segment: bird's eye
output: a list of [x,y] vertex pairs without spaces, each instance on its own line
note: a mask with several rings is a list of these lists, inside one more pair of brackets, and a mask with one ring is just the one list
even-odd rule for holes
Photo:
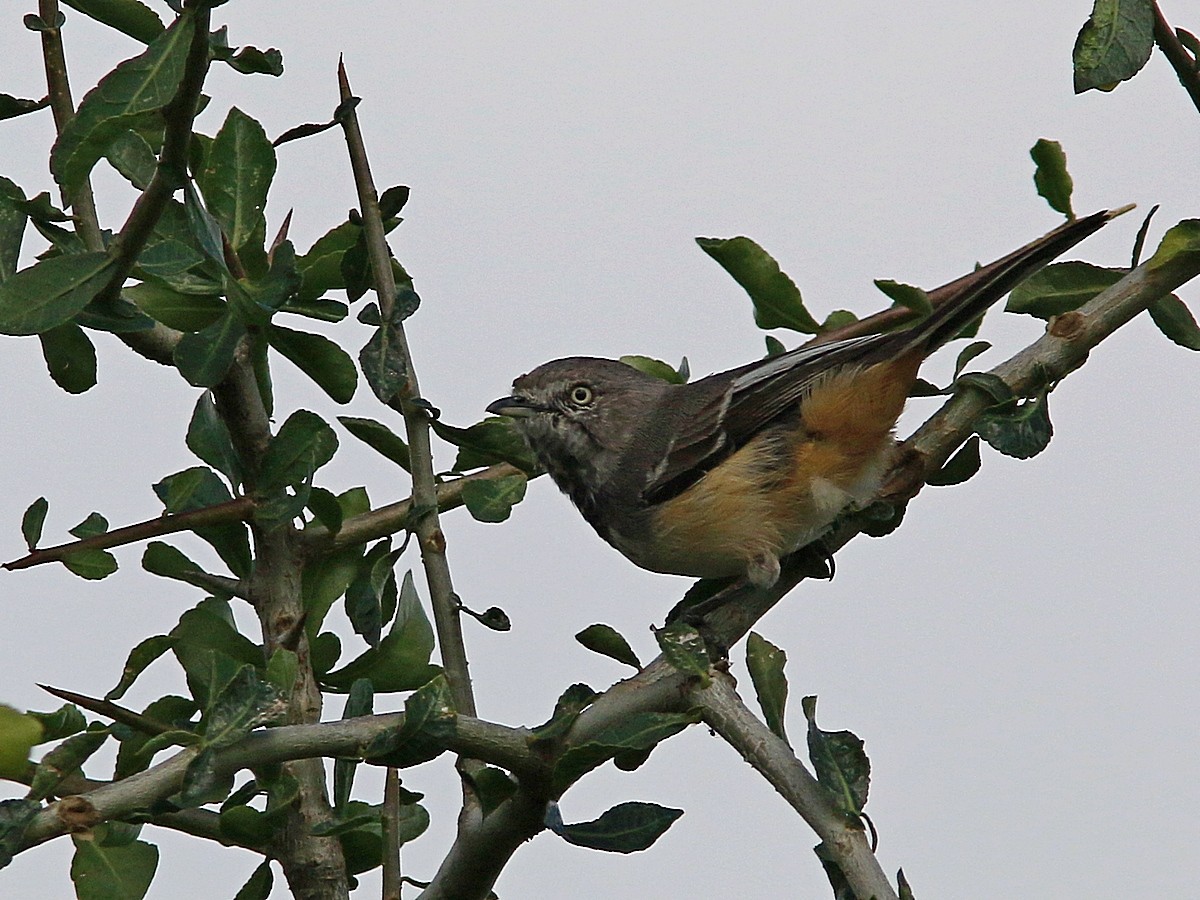
[[570,399],[575,405],[582,406],[586,406],[592,403],[594,399],[594,393],[591,388],[583,384],[577,384],[570,390]]

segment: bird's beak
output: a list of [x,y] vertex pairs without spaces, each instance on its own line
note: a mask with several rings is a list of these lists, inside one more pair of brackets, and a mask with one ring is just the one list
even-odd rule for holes
[[544,408],[539,405],[535,404],[524,398],[516,396],[509,396],[498,399],[486,407],[487,413],[515,418],[523,418],[528,417]]

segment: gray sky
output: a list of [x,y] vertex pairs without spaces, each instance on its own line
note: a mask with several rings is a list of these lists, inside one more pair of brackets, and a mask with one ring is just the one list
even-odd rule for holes
[[[344,51],[378,184],[413,187],[394,245],[424,301],[409,330],[424,392],[452,424],[473,423],[518,373],[557,355],[647,353],[709,373],[762,355],[746,296],[691,240],[749,234],[777,257],[819,319],[835,307],[869,313],[887,302],[870,284],[877,277],[934,287],[1047,231],[1060,220],[1034,192],[1028,149],[1041,136],[1064,143],[1081,213],[1131,202],[1161,205],[1149,246],[1176,220],[1198,214],[1200,121],[1162,58],[1112,94],[1071,95],[1070,50],[1090,3],[756,4],[494,4],[261,3],[220,6],[231,44],[280,47],[287,70],[282,81],[214,67],[201,128],[212,134],[232,103],[264,122],[268,134],[328,117],[336,101],[335,62]],[[818,693],[821,724],[863,737],[874,768],[870,804],[886,871],[903,866],[919,898],[1189,896],[1200,873],[1196,858],[1197,635],[1196,570],[1199,359],[1165,340],[1144,315],[1098,349],[1051,397],[1056,437],[1044,455],[1022,463],[985,449],[982,472],[964,486],[924,491],[900,530],[885,540],[859,539],[839,554],[836,580],[803,585],[767,616],[757,630],[789,652],[792,731],[801,733],[800,696]],[[584,851],[543,833],[519,851],[496,888],[502,897],[828,897],[809,830],[730,748],[698,727],[660,747],[638,773],[598,770],[565,798],[564,818],[581,822],[628,798],[685,808],[686,814],[650,851],[625,857]],[[661,619],[689,582],[639,571],[603,543],[544,479],[504,526],[478,525],[460,511],[445,519],[456,587],[471,607],[504,606],[515,626],[504,636],[468,625],[468,647],[482,717],[512,725],[543,722],[562,688],[579,680],[601,689],[626,672],[577,646],[571,635],[597,620],[614,625],[645,659],[655,651],[647,626]],[[94,508],[118,526],[158,514],[150,483],[195,463],[182,442],[196,389],[99,335],[100,385],[81,397],[63,395],[46,376],[35,339],[3,338],[0,497],[4,558],[20,556],[19,515],[41,493],[51,501],[45,541],[57,542]],[[95,585],[54,566],[0,576],[0,703],[52,709],[36,681],[99,695],[116,682],[128,649],[144,635],[167,632],[200,593],[140,572],[140,548],[123,549],[119,574]],[[292,238],[302,251],[355,203],[342,140],[333,132],[280,148],[270,228],[295,206]],[[150,897],[231,897],[256,864],[251,855],[148,829],[163,854]],[[446,758],[405,773],[406,786],[427,793],[435,824],[403,854],[412,877],[431,876],[453,833],[454,775]],[[52,122],[46,113],[0,124],[0,171],[32,193],[53,187],[44,167]],[[137,45],[68,11],[65,39],[77,96]],[[335,491],[365,483],[377,504],[408,494],[398,470],[350,437],[320,480]],[[0,877],[6,897],[69,898],[67,840],[22,855]],[[42,94],[38,41],[10,7],[0,31],[5,93]],[[279,361],[276,407],[388,418],[365,389],[341,409]],[[997,346],[974,365],[991,367],[1041,332],[1032,318],[991,315],[982,335]],[[1138,215],[1117,221],[1072,254],[1101,264],[1126,265]],[[177,666],[161,659],[126,698],[133,707],[184,685]],[[133,193],[107,172],[96,186],[104,225],[119,226]],[[325,331],[355,349],[367,336],[352,318]],[[944,384],[954,351],[929,363],[925,376]],[[922,400],[901,421],[905,432],[936,407]],[[359,794],[370,800],[379,781],[364,771]],[[1168,19],[1196,10],[1164,1]],[[739,645],[734,670],[749,691]]]

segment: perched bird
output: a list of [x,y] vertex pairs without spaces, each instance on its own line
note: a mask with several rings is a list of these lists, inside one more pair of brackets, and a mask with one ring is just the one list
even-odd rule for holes
[[489,404],[488,412],[512,417],[537,458],[598,534],[635,564],[651,571],[707,578],[742,576],[758,587],[771,586],[779,577],[781,558],[819,538],[843,511],[872,501],[895,457],[894,427],[925,358],[968,326],[1016,285],[1102,226],[1120,211],[1101,212],[1065,224],[1032,243],[939,289],[944,299],[930,315],[903,330],[811,344],[685,384],[672,384],[614,360],[576,356],[549,362],[514,380],[512,394]]

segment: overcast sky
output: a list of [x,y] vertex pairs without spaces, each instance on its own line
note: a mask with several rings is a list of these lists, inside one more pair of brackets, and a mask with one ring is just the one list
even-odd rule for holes
[[[243,76],[216,65],[205,89],[215,98],[197,126],[212,134],[233,103],[263,122],[270,136],[333,111],[337,55],[344,52],[378,185],[410,184],[413,196],[391,241],[424,301],[409,330],[423,390],[450,423],[469,425],[522,372],[554,356],[648,354],[710,373],[763,354],[745,295],[692,240],[748,234],[777,256],[819,319],[836,307],[868,314],[886,304],[872,277],[935,287],[1046,232],[1061,220],[1034,192],[1028,149],[1041,136],[1063,142],[1081,214],[1126,203],[1161,204],[1149,247],[1171,223],[1200,213],[1200,119],[1161,57],[1113,93],[1072,96],[1070,51],[1089,2],[953,3],[340,3],[240,1],[216,9],[232,43],[282,49],[285,77]],[[1021,463],[985,449],[982,471],[964,486],[925,490],[892,537],[857,540],[840,554],[834,582],[804,584],[759,623],[759,631],[788,651],[793,731],[800,732],[799,697],[817,693],[822,726],[855,730],[872,758],[871,813],[888,873],[903,866],[918,898],[1185,897],[1197,884],[1198,609],[1196,599],[1200,358],[1167,341],[1144,315],[1102,346],[1051,397],[1056,438],[1042,456]],[[614,803],[637,798],[687,810],[652,849],[629,857],[585,851],[544,833],[519,850],[496,888],[502,898],[826,897],[829,893],[807,827],[727,745],[698,727],[660,747],[638,773],[599,769],[564,798],[566,821],[590,820]],[[466,626],[481,716],[511,725],[544,722],[562,688],[580,680],[602,689],[626,671],[576,645],[571,635],[598,620],[620,629],[645,659],[655,652],[650,632],[690,582],[640,571],[599,540],[547,480],[538,480],[505,526],[480,525],[458,511],[445,518],[455,585],[470,607],[503,606],[515,623],[508,635]],[[50,382],[32,337],[0,342],[0,546],[5,559],[21,556],[20,514],[38,495],[48,496],[47,543],[97,509],[116,527],[159,513],[150,484],[195,462],[182,442],[197,390],[100,334],[100,385],[70,398]],[[122,571],[97,585],[53,567],[0,575],[0,702],[41,710],[56,706],[35,681],[100,695],[117,681],[128,649],[144,636],[168,632],[200,593],[140,572],[140,547],[118,551]],[[291,237],[302,251],[356,202],[340,135],[332,132],[280,148],[270,230],[295,206]],[[257,863],[251,854],[148,828],[163,854],[150,898],[231,897]],[[434,826],[403,853],[407,875],[431,877],[452,836],[456,780],[446,757],[405,774],[405,786],[427,793]],[[44,168],[53,125],[47,113],[0,123],[0,171],[32,194],[54,187]],[[68,10],[65,38],[76,97],[138,45]],[[72,897],[67,840],[21,855],[0,877],[0,894],[33,899]],[[403,473],[343,433],[343,449],[319,480],[336,491],[364,483],[377,504],[408,495]],[[44,92],[37,39],[11,4],[0,27],[3,92],[35,98]],[[342,409],[279,361],[276,408],[389,418],[365,389]],[[974,364],[990,368],[1041,333],[1034,319],[991,315],[982,335],[997,346]],[[1104,265],[1126,265],[1140,216],[1118,220],[1071,254]],[[178,668],[164,657],[125,699],[132,707],[184,686]],[[103,224],[118,227],[133,193],[107,171],[95,179]],[[324,331],[356,349],[367,336],[353,318]],[[1198,31],[1193,5],[1163,0],[1168,19]],[[933,360],[924,375],[944,384],[954,351]],[[906,432],[937,406],[921,400],[901,420]],[[364,771],[359,796],[372,800],[380,780]],[[210,561],[198,541],[182,539],[189,554]],[[1200,291],[1189,285],[1179,295],[1196,309]],[[378,697],[377,709],[398,709],[402,698]],[[734,670],[749,690],[739,645]]]

